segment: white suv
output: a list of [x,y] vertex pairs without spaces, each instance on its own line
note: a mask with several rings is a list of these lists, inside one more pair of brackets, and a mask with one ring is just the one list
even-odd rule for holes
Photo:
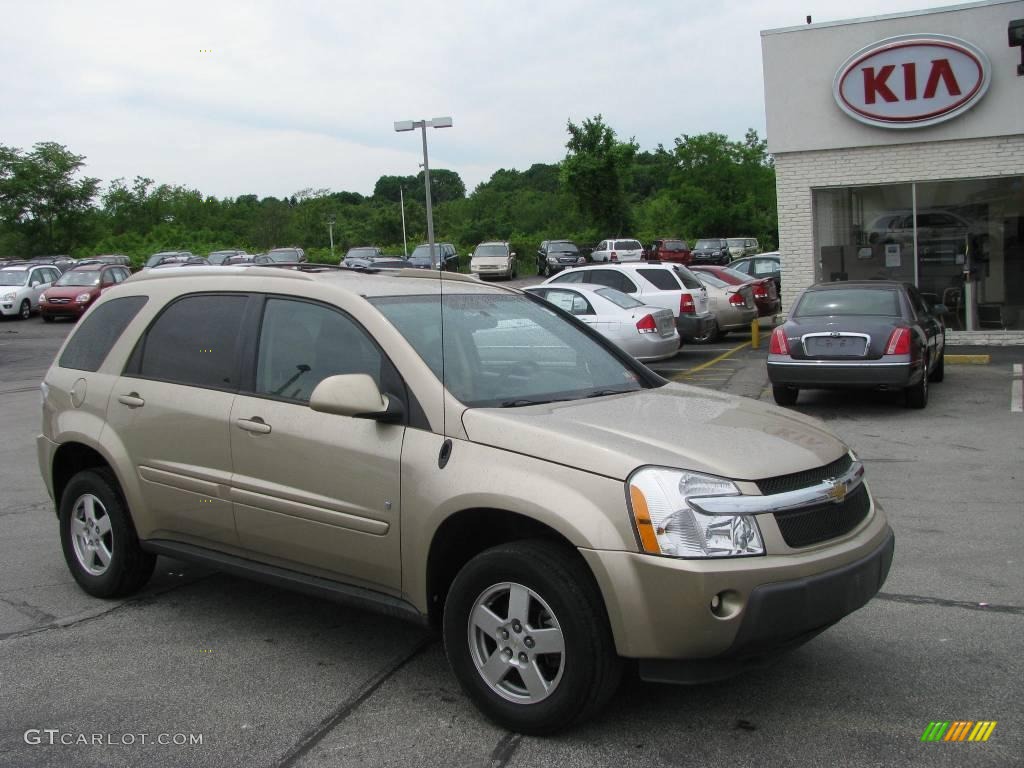
[[38,265],[27,263],[23,266],[16,265],[0,268],[0,314],[16,316],[22,319],[27,319],[40,308],[39,301],[40,295],[60,277],[61,271],[54,265]]
[[716,319],[708,310],[707,288],[688,270],[680,265],[642,262],[638,264],[593,265],[575,268],[558,274],[547,280],[542,284],[570,284],[591,283],[607,286],[633,296],[647,305],[663,307],[672,310],[680,337],[690,340],[704,338],[715,329]]
[[642,260],[643,248],[640,242],[634,239],[606,239],[597,245],[591,253],[592,262],[638,262]]

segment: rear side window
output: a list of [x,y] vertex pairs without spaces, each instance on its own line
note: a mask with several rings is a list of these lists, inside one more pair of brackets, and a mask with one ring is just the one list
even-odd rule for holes
[[624,293],[636,293],[638,289],[636,285],[627,277],[619,271],[602,269],[588,271],[584,273],[583,281],[590,283],[601,285],[618,290]]
[[138,372],[141,377],[213,389],[232,389],[236,387],[237,360],[243,315],[248,299],[245,295],[204,294],[183,297],[165,309],[150,328],[143,340]]
[[686,288],[692,290],[701,288],[702,284],[697,276],[684,267],[674,265],[673,270],[679,279]]
[[96,307],[81,320],[58,361],[59,367],[92,372],[97,371],[114,345],[128,325],[149,299],[144,296],[130,296],[111,300]]
[[639,269],[638,273],[660,290],[680,290],[680,285],[671,271],[664,269]]

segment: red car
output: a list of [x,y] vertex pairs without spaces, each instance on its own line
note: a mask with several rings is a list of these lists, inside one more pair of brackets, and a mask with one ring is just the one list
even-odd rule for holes
[[679,239],[664,238],[654,240],[647,250],[646,259],[690,265],[691,260],[691,250],[686,241]]
[[42,317],[48,323],[59,317],[68,317],[76,319],[82,316],[85,312],[106,289],[127,279],[131,273],[127,267],[102,263],[92,263],[79,266],[66,272],[41,294],[39,304]]
[[730,284],[735,285],[749,284],[752,288],[754,301],[758,309],[758,317],[773,316],[781,310],[781,303],[774,280],[770,278],[757,278],[726,266],[708,265],[690,265],[689,270],[696,272],[704,272],[709,273]]

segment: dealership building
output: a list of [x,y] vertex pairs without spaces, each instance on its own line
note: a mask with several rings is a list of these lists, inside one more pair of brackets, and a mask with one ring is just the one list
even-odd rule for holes
[[821,280],[894,279],[911,282],[947,306],[950,343],[1024,343],[1024,40],[1024,0],[992,0],[923,11],[765,31],[762,35],[768,149],[775,157],[784,308],[789,308],[802,289]]

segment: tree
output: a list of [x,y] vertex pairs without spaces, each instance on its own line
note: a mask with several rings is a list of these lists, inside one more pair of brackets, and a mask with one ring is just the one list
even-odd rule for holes
[[614,130],[604,123],[599,113],[595,118],[587,118],[578,126],[571,121],[566,124],[570,139],[566,145],[568,151],[562,166],[562,180],[573,195],[577,206],[587,223],[603,232],[613,235],[627,232],[632,226],[631,212],[625,193],[625,180],[638,147],[635,141],[621,142],[617,140]]
[[29,254],[69,252],[75,247],[92,210],[92,204],[99,187],[99,179],[88,177],[76,178],[84,165],[84,157],[73,154],[65,146],[52,142],[39,142],[27,154],[16,148],[0,146],[0,211],[5,227],[19,235]]

